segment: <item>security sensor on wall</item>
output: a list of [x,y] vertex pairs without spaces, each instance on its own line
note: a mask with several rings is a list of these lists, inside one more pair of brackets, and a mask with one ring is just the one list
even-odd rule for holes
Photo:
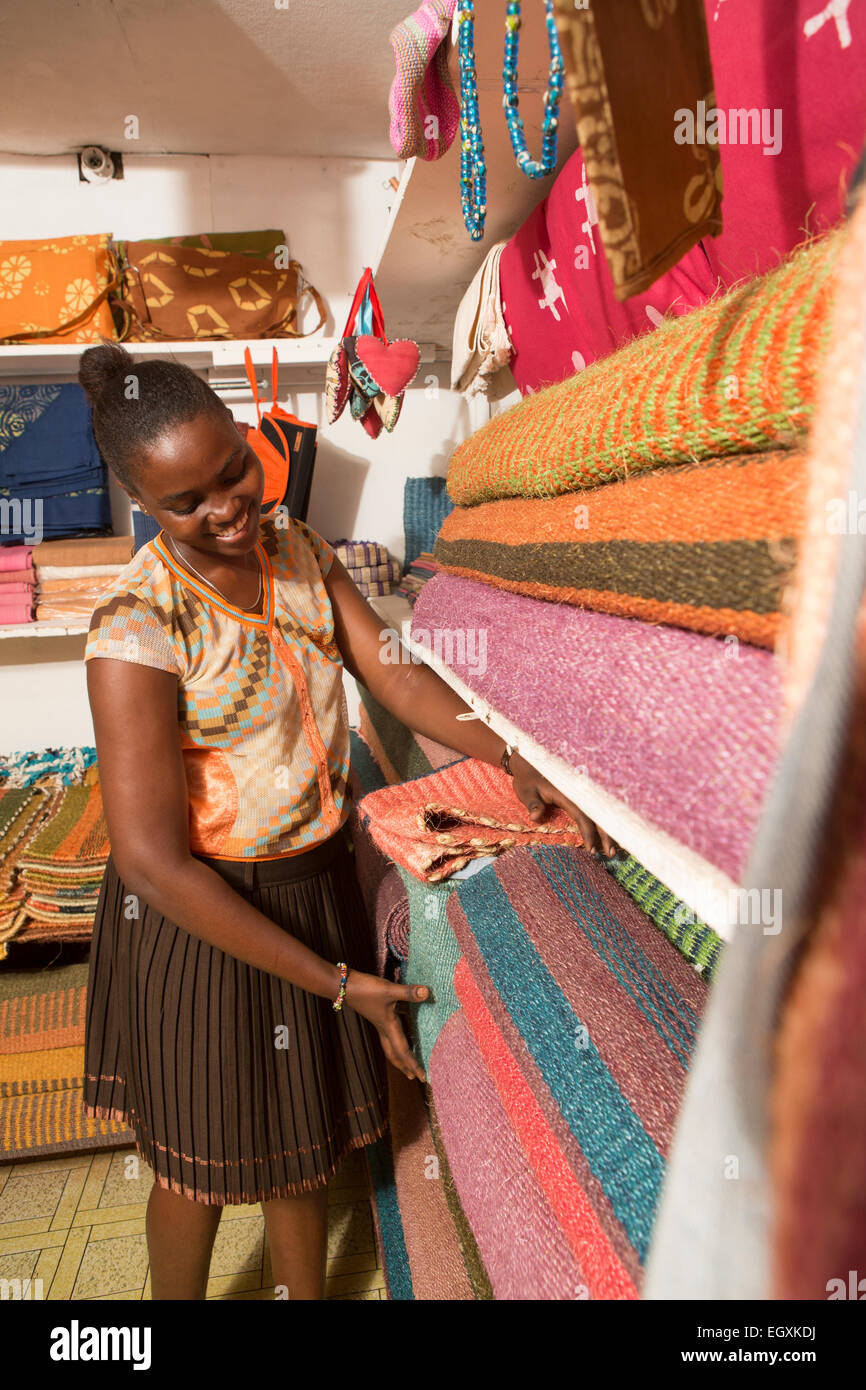
[[122,154],[109,151],[99,146],[91,145],[83,148],[78,154],[79,179],[92,183],[101,183],[123,177]]

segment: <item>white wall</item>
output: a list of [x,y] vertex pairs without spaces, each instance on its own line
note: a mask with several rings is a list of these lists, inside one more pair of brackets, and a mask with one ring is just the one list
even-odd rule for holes
[[[374,262],[394,192],[389,180],[400,172],[398,161],[226,156],[126,156],[125,179],[98,186],[80,182],[73,156],[32,157],[0,155],[0,239],[14,239],[107,231],[122,239],[275,226],[285,229],[290,252],[324,296],[330,312],[323,334],[333,338],[342,332],[354,289],[364,266]],[[403,559],[403,484],[406,477],[445,474],[451,452],[485,417],[449,389],[449,363],[423,363],[393,434],[372,441],[347,411],[334,427],[324,425],[322,391],[308,385],[280,398],[295,413],[320,425],[319,450],[309,513],[309,524],[331,541],[344,537],[379,540],[398,558]],[[0,752],[71,742],[92,743],[93,737],[84,684],[83,639],[14,639],[0,643]],[[229,402],[238,419],[254,420],[252,401]],[[350,714],[358,708],[350,688]]]

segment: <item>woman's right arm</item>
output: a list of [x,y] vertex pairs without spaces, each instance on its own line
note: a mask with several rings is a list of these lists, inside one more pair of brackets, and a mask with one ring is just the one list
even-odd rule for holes
[[[341,978],[336,964],[326,961],[246,901],[213,869],[191,855],[188,836],[188,795],[177,720],[177,677],[170,672],[127,661],[101,657],[87,662],[87,685],[94,726],[100,782],[113,860],[119,876],[127,890],[184,930],[249,965],[324,998],[336,999]],[[405,1074],[425,1079],[409,1048],[393,1007],[397,1001],[426,999],[427,993],[367,976],[351,971],[346,1002],[378,1027],[386,1057]]]

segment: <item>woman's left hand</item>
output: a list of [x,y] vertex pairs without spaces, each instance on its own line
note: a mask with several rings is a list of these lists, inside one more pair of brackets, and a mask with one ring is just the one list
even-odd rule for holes
[[554,805],[566,811],[577,824],[586,848],[598,859],[600,850],[606,858],[613,858],[618,852],[618,847],[613,839],[601,829],[559,790],[531,766],[523,756],[515,752],[510,759],[515,794],[527,808],[533,820],[539,822],[544,819],[546,805]]

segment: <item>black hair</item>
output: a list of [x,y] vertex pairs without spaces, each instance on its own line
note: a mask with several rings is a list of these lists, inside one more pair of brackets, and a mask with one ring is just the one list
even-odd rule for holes
[[80,358],[78,380],[92,406],[94,435],[101,454],[118,480],[134,492],[137,478],[136,455],[156,441],[175,425],[188,422],[203,413],[226,411],[225,405],[206,383],[187,366],[162,359],[154,359],[139,363],[118,343],[102,340],[102,345],[87,349]]

